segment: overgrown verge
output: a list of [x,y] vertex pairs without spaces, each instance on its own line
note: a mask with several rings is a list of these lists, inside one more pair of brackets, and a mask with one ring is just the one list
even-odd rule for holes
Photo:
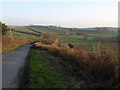
[[65,46],[54,44],[47,44],[43,42],[37,42],[39,43],[35,43],[35,46],[40,48],[41,49],[47,50],[49,52],[53,55],[58,57],[61,59],[57,62],[59,62],[66,68],[64,68],[72,77],[77,78],[78,82],[76,85],[76,87],[81,87],[81,79],[82,77],[83,81],[85,87],[94,88],[100,88],[98,87],[107,88],[113,88],[118,87],[119,83],[120,75],[118,71],[120,70],[119,66],[120,66],[118,55],[118,46],[114,44],[109,43],[99,44],[95,47],[94,46],[92,51],[87,50],[87,48],[83,47],[74,48],[70,48]]

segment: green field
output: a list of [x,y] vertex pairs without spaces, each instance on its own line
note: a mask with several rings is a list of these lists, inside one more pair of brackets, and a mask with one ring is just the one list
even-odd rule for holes
[[[29,28],[36,30],[40,32],[45,33],[47,32],[57,34],[60,38],[62,42],[62,43],[66,45],[66,44],[70,43],[76,46],[78,46],[82,44],[86,44],[87,46],[91,48],[99,42],[99,41],[96,40],[96,38],[106,38],[104,39],[108,38],[115,37],[117,36],[117,32],[113,31],[115,32],[111,31],[92,31],[81,29],[79,29],[75,30],[77,29],[72,30],[72,32],[77,32],[81,34],[79,35],[75,35],[65,36],[64,33],[71,32],[71,30],[70,28],[53,27],[38,26],[29,26]],[[84,38],[84,34],[87,34],[87,39]]]
[[99,42],[94,42],[94,37],[90,36],[87,37],[89,38],[85,40],[83,35],[78,35],[80,36],[62,36],[61,38],[61,42],[62,40],[63,44],[67,45],[69,43],[73,44],[75,46],[80,46],[81,44],[84,45],[82,44],[89,46],[87,47],[92,48],[94,44],[95,46],[95,44]]
[[26,32],[31,33],[35,33],[35,32],[28,29],[24,26],[8,26],[8,28],[14,29],[14,30]]
[[[16,32],[12,32],[12,35],[17,38],[24,38],[28,40],[34,40],[38,39],[37,36],[25,34],[20,33]],[[9,35],[10,35],[10,34],[9,33]]]
[[[47,33],[53,33],[57,35],[58,35],[59,39],[60,38],[63,45],[68,45],[68,43],[70,43],[74,45],[75,47],[78,46],[85,45],[89,48],[91,49],[96,45],[97,45],[99,41],[95,39],[100,38],[104,38],[102,39],[106,38],[104,39],[109,38],[107,39],[114,37],[118,36],[117,35],[117,32],[109,31],[92,31],[81,29],[75,29],[71,30],[70,28],[54,27],[42,26],[27,26],[30,28],[39,32],[45,33],[49,32]],[[12,30],[12,34],[14,37],[22,39],[22,38],[26,39],[30,41],[35,41],[40,39],[37,36],[25,34],[14,32]],[[31,33],[37,33],[23,26],[8,26],[8,27],[18,31],[26,32]],[[79,35],[69,35],[67,36],[64,34],[69,32],[76,32],[81,34]],[[84,36],[85,38],[84,34],[88,35],[87,36],[87,37],[85,40]],[[10,33],[8,30],[8,35],[9,37]]]
[[49,32],[50,33],[59,34],[63,34],[70,31],[69,29],[65,28],[52,27],[48,27],[38,26],[29,26],[30,28],[43,33]]
[[113,37],[118,35],[118,33],[116,32],[92,32],[94,33],[90,33],[89,35],[99,37]]
[[[60,35],[58,34],[63,34],[67,32],[69,32],[72,30],[70,28],[54,27],[49,27],[45,26],[47,27],[43,26],[29,26],[27,27],[31,27],[30,28],[43,33],[49,32],[50,33],[54,33]],[[101,31],[102,32],[98,31],[100,32],[86,30],[82,29],[78,29],[77,31],[76,29],[74,30],[71,31],[73,32],[78,32],[82,34],[86,33],[87,34],[91,36],[104,37],[112,37],[117,35],[117,32],[113,31],[103,31],[105,32]]]
[[[92,31],[81,29],[79,29],[75,30],[77,29],[72,30],[72,32],[78,32],[81,34],[79,35],[70,35],[66,36],[65,33],[71,32],[71,30],[70,28],[55,27],[41,26],[27,26],[30,28],[39,32],[46,33],[46,32],[50,33],[54,33],[54,34],[58,35],[58,36],[60,39],[62,44],[64,45],[68,45],[70,42],[73,46],[74,44],[74,47],[78,47],[82,45],[87,46],[88,49],[93,49],[93,47],[97,45],[99,41],[100,40],[96,40],[100,38],[105,39],[103,38],[107,39],[106,38],[108,39],[114,37],[115,37],[119,34],[118,33],[114,31],[115,32],[111,31]],[[40,40],[37,36],[26,34],[15,32],[12,31],[12,32],[12,37],[20,39],[25,39],[29,41],[33,41]],[[11,28],[15,30],[24,32],[33,33],[37,33],[29,29],[24,26],[8,26],[8,28]],[[10,36],[10,34],[11,36],[10,31],[8,31],[7,36]],[[85,34],[87,34],[87,38],[85,40],[84,35]]]
[[[37,36],[26,34],[16,32],[12,31],[12,33],[11,33],[13,37],[20,38],[24,38],[30,40],[34,40],[38,39]],[[18,31],[26,32],[31,33],[35,33],[35,32],[30,30],[23,26],[8,26],[8,28],[11,28]],[[8,31],[7,35],[10,36],[10,31]]]

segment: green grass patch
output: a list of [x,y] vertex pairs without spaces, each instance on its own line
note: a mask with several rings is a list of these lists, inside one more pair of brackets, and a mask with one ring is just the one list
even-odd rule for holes
[[118,32],[92,32],[94,33],[89,33],[89,35],[99,37],[105,38],[108,37],[114,37],[118,35]]
[[20,31],[31,33],[35,33],[35,32],[30,30],[23,26],[8,26],[8,28],[11,28],[15,30]]
[[67,32],[70,32],[70,30],[66,28],[62,28],[54,27],[45,27],[37,26],[39,27],[35,26],[36,27],[32,26],[30,28],[35,30],[39,32],[46,33],[46,32],[50,33],[59,34],[63,34]]
[[28,86],[26,87],[31,88],[67,88],[72,86],[69,79],[65,78],[65,77],[58,73],[57,73],[56,69],[52,63],[52,61],[50,61],[54,58],[46,52],[38,49],[36,49],[32,47],[30,50],[29,66],[28,74],[29,72],[28,81],[29,79]]
[[87,47],[91,49],[92,47],[93,49],[93,46],[97,43],[99,43],[94,41],[94,37],[90,36],[88,36],[86,40],[85,40],[83,35],[76,35],[74,36],[60,36],[62,42],[66,45],[69,43],[73,44],[75,47],[78,46],[82,45],[80,44],[85,44]]
[[[12,32],[12,35],[17,38],[24,38],[28,40],[37,40],[39,38],[37,36],[26,34],[24,34],[16,32]],[[10,35],[9,32],[8,35]]]
[[[26,34],[15,32],[12,31],[12,35],[16,37],[17,38],[26,38],[28,40],[34,40],[39,39],[37,37],[32,35]],[[17,31],[27,32],[28,33],[35,33],[37,32],[32,31],[29,29],[23,26],[8,26],[8,28],[11,28]],[[10,35],[10,32],[8,30],[8,35]]]

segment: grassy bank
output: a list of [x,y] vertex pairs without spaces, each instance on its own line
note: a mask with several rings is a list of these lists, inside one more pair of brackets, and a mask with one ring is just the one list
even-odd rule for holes
[[[11,34],[9,30],[6,35],[1,36],[2,40],[2,54],[3,54],[16,49],[16,48],[20,48],[19,47],[27,44],[33,41],[37,40],[37,36],[30,35],[28,34],[24,34],[16,32],[13,32],[12,30]],[[16,26],[15,28],[14,26],[15,30],[27,32],[32,32],[30,30],[24,27],[20,26],[21,27]],[[13,28],[13,26],[10,27]]]
[[60,73],[60,70],[56,69],[59,67],[54,64],[55,57],[52,56],[45,51],[32,47],[30,50],[30,55],[28,63],[29,63],[28,76],[28,77],[29,82],[28,83],[27,88],[66,88],[74,86],[71,84],[73,83],[71,79],[69,77],[62,73]]
[[46,50],[50,53],[56,57],[58,57],[60,58],[60,62],[59,65],[61,62],[64,67],[64,70],[72,76],[76,78],[77,78],[78,82],[78,87],[81,87],[81,83],[79,85],[79,81],[80,83],[81,81],[81,77],[83,82],[84,80],[85,85],[82,85],[83,87],[96,88],[100,87],[105,88],[114,88],[116,86],[117,80],[118,78],[119,80],[119,73],[118,71],[120,68],[117,69],[116,66],[120,66],[118,62],[116,61],[120,60],[118,58],[118,49],[117,45],[108,43],[104,44],[99,44],[95,47],[94,47],[92,51],[87,50],[87,48],[83,47],[75,48],[71,48],[62,46],[52,45],[47,45],[40,42],[39,42],[35,44],[37,48],[38,47]]
[[15,49],[28,43],[30,42],[28,40],[24,38],[20,39],[13,37],[11,41],[11,37],[9,36],[2,36],[2,52],[3,54]]

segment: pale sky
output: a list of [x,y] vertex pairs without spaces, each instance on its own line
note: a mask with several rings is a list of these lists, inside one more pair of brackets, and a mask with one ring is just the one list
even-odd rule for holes
[[36,0],[34,0],[34,2],[31,0],[26,0],[26,2],[22,0],[20,2],[13,0],[1,0],[1,5],[0,21],[7,23],[5,24],[14,25],[25,25],[32,24],[53,25],[57,25],[69,27],[77,27],[81,28],[86,27],[117,27],[118,23],[118,1],[120,0],[68,0],[62,0],[58,1],[52,0],[39,0],[39,2]]

